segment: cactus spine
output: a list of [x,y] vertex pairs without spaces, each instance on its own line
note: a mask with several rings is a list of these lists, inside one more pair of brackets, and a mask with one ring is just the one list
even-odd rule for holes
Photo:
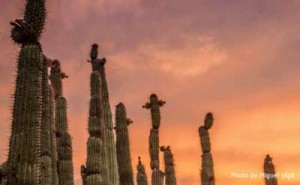
[[63,96],[62,91],[62,79],[69,77],[65,73],[61,73],[60,62],[55,59],[51,64],[51,73],[50,78],[54,93],[55,101],[55,121],[57,141],[58,159],[58,177],[60,185],[74,185],[73,174],[72,149],[72,143],[70,134],[68,132],[67,116],[66,109],[66,100]]
[[164,105],[167,102],[158,99],[156,94],[152,94],[150,97],[150,102],[147,102],[143,107],[143,108],[148,109],[150,109],[151,113],[152,124],[152,128],[150,132],[149,141],[149,149],[150,157],[151,161],[150,164],[152,171],[152,185],[163,185],[164,178],[164,174],[159,169],[159,130],[161,118],[160,113],[160,107]]
[[272,161],[272,157],[271,159],[270,155],[267,155],[264,161],[264,169],[265,181],[265,185],[276,185],[278,184],[277,179],[277,178],[274,165]]
[[48,58],[44,57],[43,67],[42,86],[42,116],[41,139],[41,184],[46,185],[58,185],[57,165],[56,148],[56,139],[54,134],[54,130],[53,125],[54,127],[53,116],[53,111],[51,90],[51,86],[49,85],[48,64]]
[[130,152],[129,140],[128,125],[132,123],[132,121],[126,117],[126,111],[125,106],[121,103],[119,103],[116,108],[116,128],[115,126],[116,132],[116,148],[117,152],[118,170],[119,174],[120,182],[121,185],[134,185],[134,181],[133,174],[131,159]]
[[175,171],[174,164],[174,160],[173,155],[169,146],[167,147],[162,146],[160,149],[164,154],[165,172],[165,185],[175,185],[177,184]]
[[40,167],[41,133],[42,94],[42,85],[43,59],[42,50],[39,41],[44,25],[44,21],[46,16],[45,9],[45,0],[27,0],[24,16],[24,20],[20,19],[10,23],[13,26],[11,34],[12,40],[21,45],[21,50],[19,56],[17,73],[16,86],[14,96],[13,114],[12,123],[12,129],[9,146],[8,167],[9,172],[8,179],[8,185],[36,185],[40,183]]
[[202,160],[201,179],[201,184],[204,185],[213,185],[215,184],[213,160],[211,153],[211,146],[210,141],[209,134],[208,130],[212,127],[214,118],[213,117],[212,113],[208,113],[205,118],[204,125],[199,127],[199,134],[201,143],[202,153]]
[[138,158],[139,162],[138,160],[137,170],[138,172],[136,177],[137,181],[137,185],[148,185],[146,172],[145,169],[145,168],[141,161],[141,158],[140,157]]
[[90,85],[91,91],[91,95],[89,115],[89,120],[88,129],[90,137],[89,137],[87,145],[87,157],[86,166],[82,165],[81,168],[81,173],[83,185],[106,185],[110,184],[108,177],[108,170],[105,162],[105,158],[104,141],[103,143],[104,137],[104,127],[103,112],[103,108],[101,105],[102,98],[100,92],[100,76],[98,71],[93,71],[91,75]]
[[109,177],[110,180],[112,185],[119,185],[119,177],[117,164],[116,149],[115,141],[114,136],[113,130],[112,115],[110,106],[109,101],[109,96],[106,78],[105,71],[105,66],[106,60],[105,58],[101,59],[98,59],[98,45],[93,43],[92,48],[90,54],[91,60],[89,61],[92,65],[93,72],[94,71],[98,71],[100,76],[100,89],[101,99],[102,97],[101,105],[103,108],[104,130],[104,153],[105,157],[104,158],[106,162],[106,166],[108,167]]

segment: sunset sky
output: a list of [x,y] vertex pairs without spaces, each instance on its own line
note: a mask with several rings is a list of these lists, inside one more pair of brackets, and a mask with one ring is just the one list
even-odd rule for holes
[[[160,134],[160,145],[171,145],[175,159],[178,185],[200,185],[201,154],[198,127],[202,125],[205,114],[210,110],[215,116],[215,122],[210,132],[217,185],[264,185],[263,179],[238,179],[230,177],[231,172],[244,173],[260,173],[263,169],[263,162],[266,154],[272,155],[278,173],[294,173],[294,179],[279,178],[279,185],[300,185],[300,21],[300,0],[136,0],[75,0],[71,1],[55,0],[47,0],[48,14],[46,26],[41,41],[44,53],[50,58],[61,60],[63,71],[69,75],[69,79],[64,80],[64,94],[68,102],[68,111],[69,129],[73,139],[74,167],[76,185],[81,185],[80,166],[86,159],[87,126],[89,102],[89,77],[92,69],[88,62],[91,43],[100,44],[100,55],[107,58],[106,69],[110,95],[110,101],[113,113],[117,104],[122,101],[126,106],[128,115],[134,122],[130,127],[131,156],[136,176],[137,157],[141,156],[146,168],[148,179],[151,175],[148,148],[148,138],[151,126],[150,111],[142,109],[142,105],[149,99],[149,95],[154,92],[168,103],[161,109],[162,119]],[[7,157],[16,66],[19,47],[11,41],[9,22],[22,16],[24,0],[0,0],[0,159],[3,163]]]

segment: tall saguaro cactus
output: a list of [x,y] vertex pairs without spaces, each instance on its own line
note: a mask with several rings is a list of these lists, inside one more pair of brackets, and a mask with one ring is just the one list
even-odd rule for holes
[[271,155],[267,155],[264,161],[264,165],[265,185],[278,185],[277,178],[274,165],[271,157],[269,156]]
[[63,96],[62,91],[62,79],[69,77],[64,73],[61,72],[60,61],[54,60],[51,64],[51,73],[50,77],[51,83],[53,87],[55,100],[55,109],[56,107],[55,116],[55,121],[57,141],[58,159],[58,169],[59,185],[73,185],[74,183],[73,176],[72,147],[72,143],[70,134],[68,132],[68,128],[66,108],[66,100]]
[[160,149],[164,154],[165,172],[165,185],[175,185],[177,184],[175,171],[174,164],[174,160],[173,155],[169,146],[167,147],[162,146]]
[[202,155],[202,160],[201,179],[201,185],[214,185],[215,183],[214,170],[213,159],[211,153],[211,145],[210,141],[209,134],[208,130],[212,127],[214,118],[212,113],[208,113],[205,118],[204,125],[199,127],[199,134],[201,143]]
[[105,148],[104,147],[104,127],[103,112],[103,108],[101,105],[101,100],[102,102],[100,91],[100,76],[98,71],[93,71],[91,75],[90,85],[91,91],[91,98],[90,102],[89,119],[88,130],[90,136],[88,140],[87,147],[88,151],[87,156],[86,166],[82,165],[81,169],[81,173],[83,185],[109,185],[108,170],[106,164],[104,152]]
[[149,141],[149,151],[151,162],[150,161],[150,166],[152,170],[152,185],[162,185],[164,180],[164,176],[163,172],[160,171],[159,166],[159,130],[161,118],[160,111],[160,107],[164,105],[167,102],[158,99],[156,94],[151,94],[150,97],[150,102],[147,102],[143,107],[143,108],[148,109],[150,109],[151,113],[152,124],[152,128],[150,132]]
[[36,185],[40,183],[40,165],[41,143],[41,124],[42,102],[42,85],[43,59],[42,50],[39,41],[44,25],[46,15],[45,10],[45,0],[27,0],[24,15],[24,19],[18,19],[10,23],[13,27],[11,35],[13,41],[21,45],[21,50],[19,55],[15,93],[14,94],[14,99],[12,121],[12,128],[9,146],[8,167],[9,172],[8,179],[8,185]]
[[117,152],[118,170],[119,174],[120,182],[121,185],[134,185],[134,182],[133,173],[131,160],[130,151],[129,136],[128,125],[132,123],[131,119],[127,119],[125,106],[121,103],[119,103],[116,108],[116,128],[115,126],[116,132],[116,148]]
[[139,162],[138,160],[137,170],[138,172],[136,177],[137,181],[137,185],[148,185],[146,172],[145,169],[145,168],[141,161],[141,158],[140,157],[138,158]]
[[104,147],[105,151],[104,151],[106,163],[109,171],[109,178],[112,184],[113,185],[119,185],[119,177],[117,163],[116,151],[115,138],[114,140],[113,126],[112,115],[109,100],[109,96],[107,83],[106,79],[105,68],[106,59],[105,58],[101,59],[98,59],[98,45],[93,43],[90,55],[91,60],[89,61],[92,65],[92,70],[94,71],[98,71],[100,76],[100,89],[101,99],[102,97],[101,105],[103,108],[104,130]]
[[48,69],[49,60],[44,56],[43,70],[42,81],[42,115],[41,138],[41,184],[46,185],[58,185],[57,162],[56,138],[54,133],[55,129],[53,118],[53,104],[52,90],[49,84],[49,80]]

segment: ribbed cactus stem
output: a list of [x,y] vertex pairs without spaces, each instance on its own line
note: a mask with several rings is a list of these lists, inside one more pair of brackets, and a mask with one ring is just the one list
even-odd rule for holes
[[125,106],[121,103],[119,103],[116,108],[116,128],[115,126],[116,132],[116,146],[117,152],[118,170],[119,174],[120,182],[121,185],[134,185],[134,182],[133,173],[131,160],[130,151],[129,136],[128,125],[132,123],[131,119],[127,119]]
[[50,109],[53,109],[52,105],[51,88],[49,85],[48,64],[48,60],[45,56],[44,59],[43,65],[42,86],[42,115],[41,138],[41,184],[46,185],[58,185],[57,181],[56,162],[57,163],[53,147],[54,148],[56,149],[56,144],[53,140],[57,141],[56,140],[55,136],[53,133],[53,112],[54,111]]
[[147,175],[145,169],[145,168],[141,161],[141,158],[140,157],[138,158],[139,162],[138,160],[137,170],[138,172],[136,177],[137,181],[137,185],[148,185]]
[[264,161],[264,165],[265,185],[276,185],[278,184],[277,179],[276,173],[275,171],[275,167],[273,163],[272,158],[271,159],[270,155],[267,155]]
[[177,184],[175,171],[174,164],[174,160],[173,155],[169,146],[167,147],[162,146],[160,149],[164,154],[165,172],[165,185],[175,185]]
[[211,146],[208,129],[210,129],[213,125],[213,121],[214,119],[212,113],[208,113],[205,118],[204,122],[204,126],[200,126],[198,132],[199,130],[199,134],[202,152],[202,160],[201,179],[201,185],[213,185],[215,184],[214,171],[214,166],[213,159],[211,153]]
[[156,169],[160,169],[159,162],[159,133],[158,129],[153,128],[150,130],[149,143],[149,148],[150,158],[151,160],[150,165],[152,170]]
[[149,143],[150,164],[151,169],[153,170],[152,173],[152,182],[151,180],[152,185],[163,185],[164,179],[164,173],[159,170],[160,169],[159,164],[160,164],[159,159],[159,130],[161,119],[160,111],[160,107],[164,105],[167,102],[158,99],[157,95],[155,94],[151,94],[150,97],[150,102],[144,103],[146,104],[142,107],[149,110],[150,108],[152,124],[152,129],[150,130]]
[[55,59],[51,64],[51,73],[50,78],[53,89],[55,100],[55,119],[56,135],[58,155],[58,173],[59,185],[74,185],[73,173],[72,150],[72,143],[70,134],[68,132],[67,113],[67,109],[66,100],[63,96],[62,91],[62,79],[69,77],[65,73],[61,73],[60,62]]
[[155,169],[152,171],[152,175],[151,184],[154,185],[164,185],[164,177],[165,175],[162,171]]
[[108,177],[108,170],[105,161],[104,149],[104,145],[103,140],[104,136],[103,131],[104,133],[103,109],[101,106],[100,83],[100,77],[98,72],[94,71],[91,75],[90,85],[91,89],[91,95],[89,115],[88,131],[90,136],[88,140],[87,147],[87,157],[86,166],[82,165],[81,169],[81,173],[83,185],[102,185],[110,184]]
[[98,71],[100,76],[100,85],[101,105],[103,108],[104,130],[104,155],[105,155],[104,159],[109,171],[108,170],[108,175],[109,175],[108,179],[110,179],[112,185],[119,185],[119,177],[117,164],[116,149],[115,140],[113,131],[113,127],[112,116],[109,100],[109,96],[108,89],[105,72],[105,66],[106,60],[105,58],[101,59],[98,59],[98,45],[93,43],[92,48],[90,54],[90,58],[91,58],[89,62],[93,65],[92,66],[93,71]]
[[22,46],[20,53],[17,73],[16,88],[14,96],[12,127],[12,131],[10,139],[8,165],[10,170],[8,182],[11,185],[23,185],[27,184],[36,185],[40,182],[40,166],[41,128],[42,98],[42,80],[43,58],[41,48],[39,44],[26,44]]

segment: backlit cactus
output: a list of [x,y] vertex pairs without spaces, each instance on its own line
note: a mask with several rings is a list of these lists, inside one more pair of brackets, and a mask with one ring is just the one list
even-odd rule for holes
[[169,146],[167,147],[162,146],[160,149],[164,154],[165,172],[165,185],[175,185],[177,184],[175,171],[174,164],[174,160],[173,155]]
[[8,179],[8,185],[23,185],[27,184],[36,185],[40,182],[40,173],[41,127],[42,99],[42,87],[43,57],[40,45],[37,43],[35,44],[22,44],[22,46],[19,57],[17,74],[16,87],[14,97],[12,128],[9,146],[8,168],[10,171]]
[[116,134],[116,146],[117,154],[118,168],[120,183],[122,185],[134,185],[134,182],[133,173],[131,160],[130,151],[129,136],[128,125],[132,123],[131,119],[127,119],[125,106],[121,103],[119,103],[116,108],[116,128],[115,126]]
[[110,106],[109,101],[109,96],[108,89],[105,72],[105,66],[106,60],[105,58],[101,59],[98,59],[98,45],[93,43],[90,55],[91,60],[89,61],[92,65],[92,70],[94,71],[98,71],[100,76],[100,82],[99,80],[100,86],[101,101],[101,105],[103,108],[104,130],[104,150],[105,148],[104,155],[105,155],[104,159],[108,168],[109,172],[109,178],[112,185],[119,185],[119,179],[117,163],[116,151],[115,138],[114,140],[113,126],[112,115]]
[[81,173],[83,185],[106,185],[110,184],[108,176],[108,170],[106,164],[105,158],[104,138],[104,129],[103,108],[101,105],[101,100],[102,102],[100,91],[100,77],[98,71],[93,71],[91,75],[90,85],[91,91],[91,96],[89,114],[89,120],[88,129],[90,137],[89,137],[87,145],[87,157],[86,166],[82,165],[81,168]]
[[58,171],[59,185],[74,185],[73,175],[72,146],[71,136],[68,132],[67,113],[67,109],[66,100],[63,96],[62,91],[62,79],[69,77],[64,73],[61,72],[60,61],[54,60],[51,64],[51,73],[50,78],[53,89],[55,100],[55,120],[57,145],[58,157],[58,163],[57,168]]
[[151,180],[152,185],[163,185],[164,180],[164,176],[163,172],[160,171],[159,164],[159,130],[161,118],[160,111],[160,107],[164,105],[167,102],[158,99],[156,94],[151,94],[150,98],[150,102],[147,102],[143,107],[143,108],[148,109],[150,109],[151,113],[152,125],[152,129],[150,130],[149,143],[150,164],[150,166],[152,170],[152,182]]
[[41,138],[41,184],[46,185],[58,185],[57,162],[56,137],[54,133],[55,128],[53,118],[53,103],[52,90],[49,81],[48,68],[49,60],[44,56],[43,70],[42,81],[42,115]]
[[137,170],[138,172],[136,177],[137,183],[137,185],[148,185],[148,182],[146,173],[145,168],[141,161],[141,158],[140,157],[138,158],[139,162],[138,160]]
[[213,159],[211,153],[211,147],[208,129],[210,129],[213,125],[213,121],[214,119],[212,113],[208,113],[205,118],[204,122],[204,126],[200,126],[198,132],[199,130],[199,134],[202,152],[202,160],[201,179],[201,185],[213,185],[215,184],[214,169]]
[[274,165],[271,157],[269,156],[271,155],[267,155],[264,161],[264,167],[265,185],[278,185],[277,178]]

